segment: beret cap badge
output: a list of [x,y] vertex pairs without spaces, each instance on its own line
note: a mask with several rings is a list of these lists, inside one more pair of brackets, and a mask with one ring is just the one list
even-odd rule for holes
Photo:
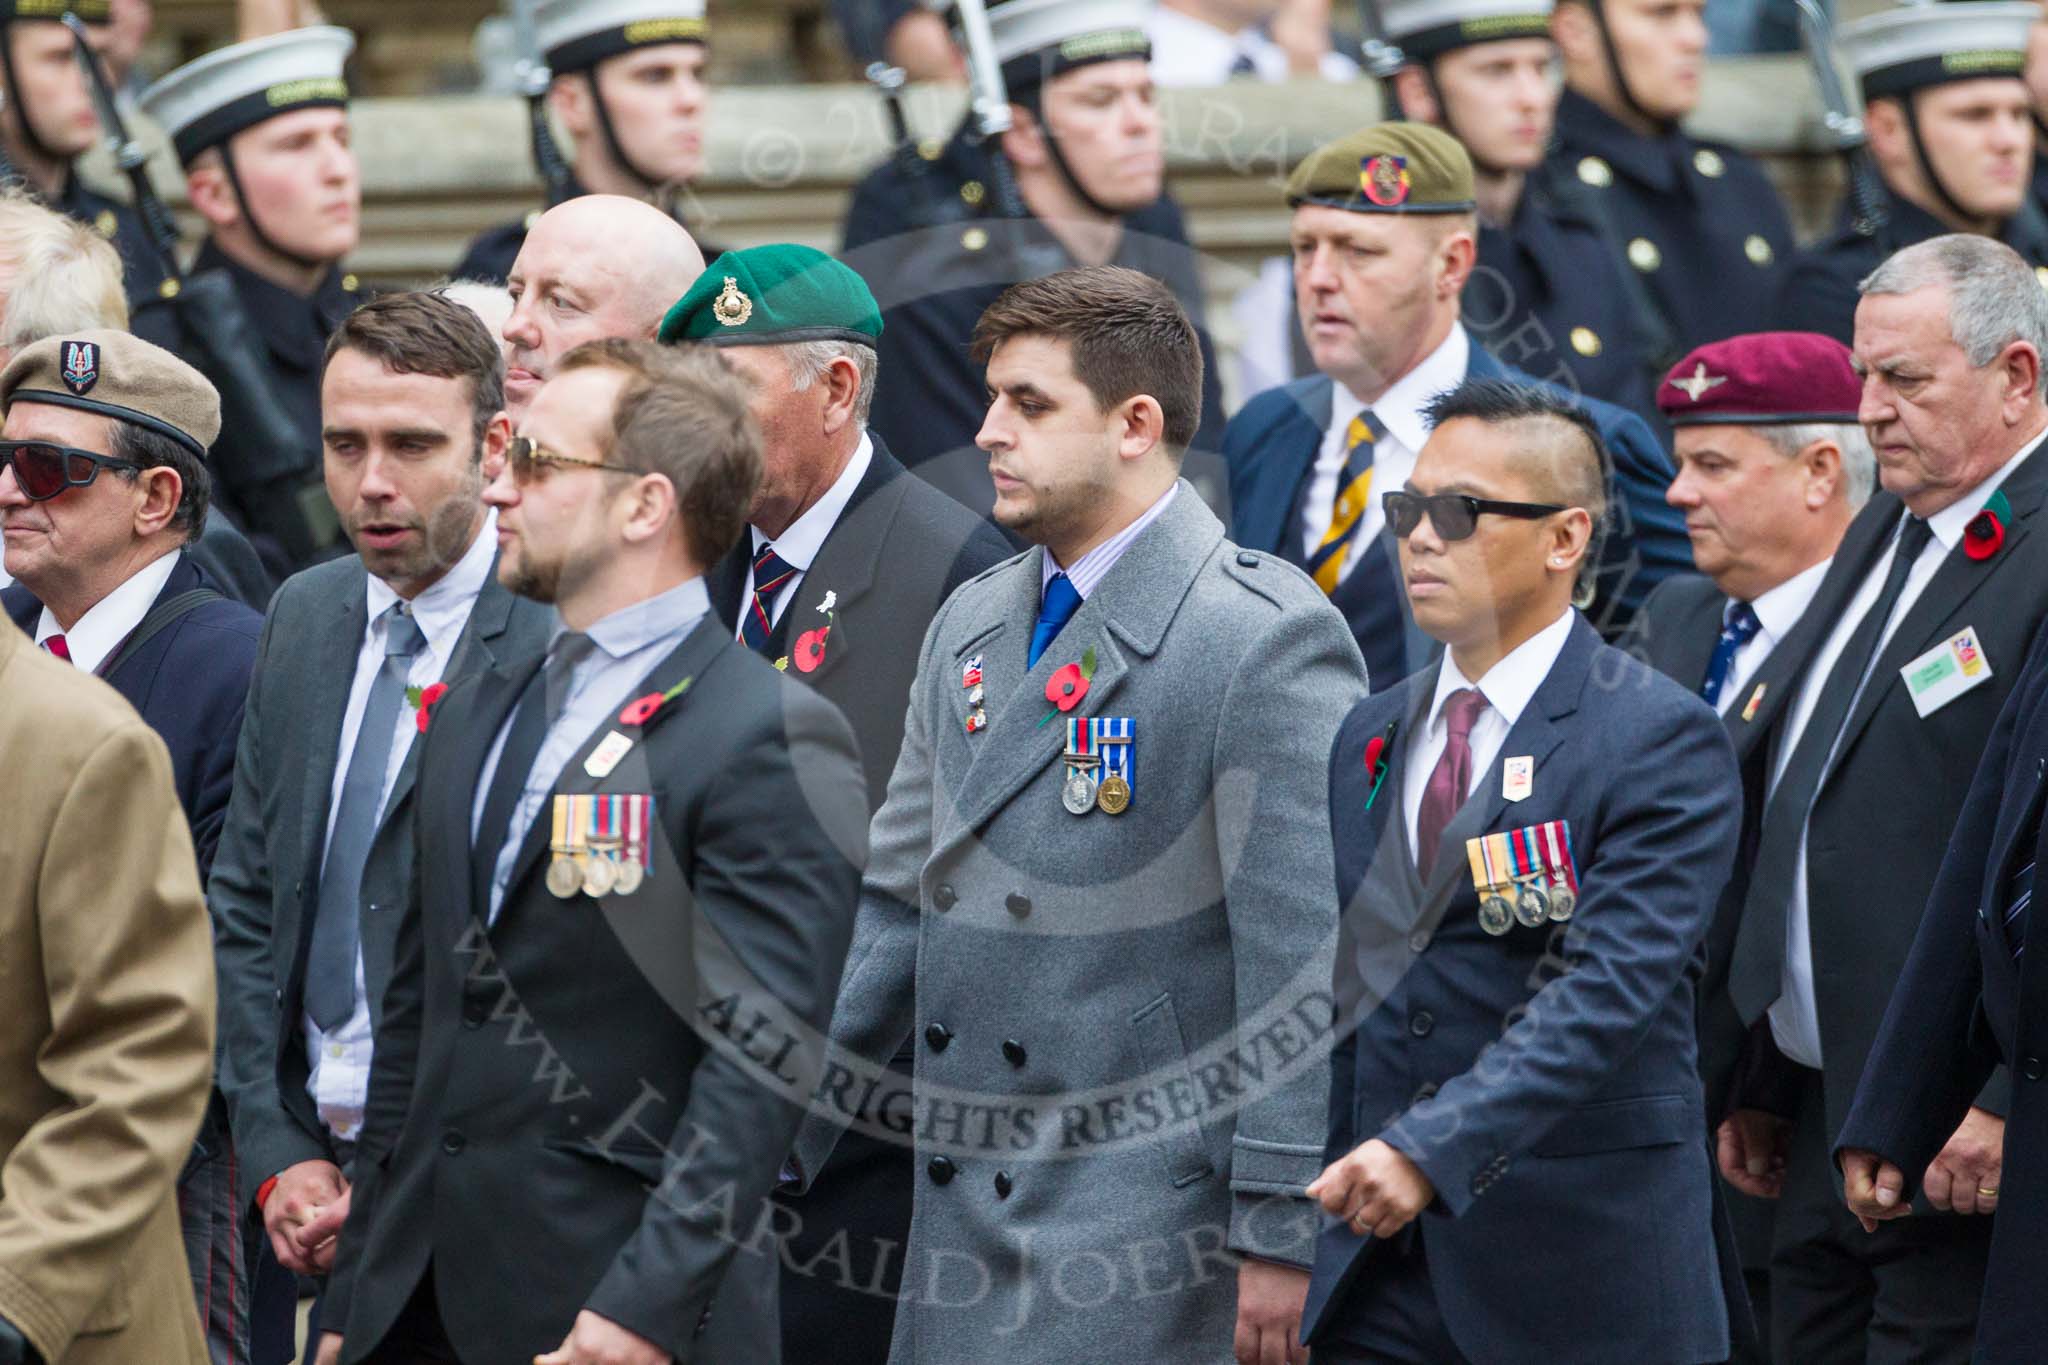
[[752,316],[754,307],[752,300],[741,291],[736,276],[724,276],[724,289],[712,305],[713,315],[720,324],[727,327],[744,326]]
[[99,379],[99,346],[91,341],[66,341],[64,345],[61,379],[72,393],[83,396],[93,388]]
[[1361,160],[1360,189],[1369,201],[1382,207],[1397,207],[1407,200],[1412,185],[1407,169],[1407,158],[1388,154],[1379,154]]

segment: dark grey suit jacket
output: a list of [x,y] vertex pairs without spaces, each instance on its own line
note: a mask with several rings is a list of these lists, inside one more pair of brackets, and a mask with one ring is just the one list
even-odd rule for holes
[[[250,1189],[293,1164],[336,1156],[305,1086],[311,1072],[300,1027],[305,972],[342,722],[367,619],[366,570],[353,556],[298,573],[279,589],[266,620],[237,752],[234,787],[207,891],[215,926],[221,1041],[218,1083],[229,1103],[234,1138]],[[395,921],[409,883],[413,851],[411,805],[420,746],[412,746],[394,784],[364,869],[361,938],[371,1019],[378,1022],[392,961]],[[553,619],[548,608],[513,597],[491,577],[480,594],[443,679],[451,684],[495,666],[529,665],[544,653]]]

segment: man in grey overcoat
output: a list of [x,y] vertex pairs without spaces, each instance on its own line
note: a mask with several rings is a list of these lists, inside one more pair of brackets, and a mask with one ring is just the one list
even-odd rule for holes
[[[1178,470],[1199,417],[1202,366],[1194,328],[1162,283],[1128,269],[1070,270],[1013,287],[984,314],[974,340],[992,396],[979,443],[990,455],[997,521],[1036,546],[967,582],[941,608],[924,640],[901,756],[871,831],[872,853],[826,1066],[793,1160],[798,1182],[817,1170],[847,1124],[914,1144],[918,1174],[891,1365],[1096,1360],[1207,1362],[1305,1360],[1297,1333],[1316,1227],[1304,1190],[1320,1169],[1331,1009],[1327,988],[1337,918],[1326,803],[1328,745],[1346,709],[1367,691],[1363,663],[1344,621],[1304,574],[1273,557],[1236,548]],[[907,1091],[883,1066],[907,1035],[915,1039],[914,1081]]]

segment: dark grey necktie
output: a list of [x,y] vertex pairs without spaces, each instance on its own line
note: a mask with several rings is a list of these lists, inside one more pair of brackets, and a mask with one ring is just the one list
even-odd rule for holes
[[1812,804],[1830,768],[1843,727],[1868,681],[1867,675],[1879,652],[1885,628],[1898,604],[1913,567],[1930,540],[1931,527],[1921,518],[1908,517],[1900,527],[1888,574],[1879,595],[1855,629],[1822,685],[1821,695],[1767,803],[1765,823],[1752,871],[1755,905],[1744,917],[1731,956],[1729,990],[1745,1022],[1753,1022],[1780,997],[1784,964],[1786,924],[1798,865],[1798,853]]
[[306,972],[305,999],[307,1012],[322,1031],[333,1031],[353,1014],[355,966],[358,950],[362,874],[381,814],[385,781],[412,659],[426,644],[410,611],[401,602],[385,612],[385,657],[371,685],[344,782],[335,823],[321,871],[315,924]]
[[526,831],[510,829],[510,821],[548,733],[564,711],[575,666],[592,653],[596,643],[584,632],[566,632],[555,639],[543,668],[535,674],[515,708],[486,796],[472,851],[472,876],[487,905],[500,853],[506,840],[522,837]]

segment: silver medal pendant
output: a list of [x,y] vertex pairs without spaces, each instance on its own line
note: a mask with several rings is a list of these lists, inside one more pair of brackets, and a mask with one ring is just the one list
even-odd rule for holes
[[1481,928],[1491,936],[1502,936],[1509,932],[1514,923],[1514,911],[1508,900],[1497,894],[1485,896],[1480,902],[1478,918]]
[[1571,919],[1576,905],[1576,895],[1565,883],[1554,884],[1549,893],[1549,921],[1561,923]]
[[1085,815],[1093,809],[1096,803],[1097,795],[1095,783],[1083,772],[1071,772],[1062,785],[1062,802],[1067,811],[1077,816]]
[[1513,914],[1516,921],[1525,927],[1536,927],[1546,922],[1550,913],[1550,900],[1534,882],[1524,882],[1519,889],[1515,901]]

